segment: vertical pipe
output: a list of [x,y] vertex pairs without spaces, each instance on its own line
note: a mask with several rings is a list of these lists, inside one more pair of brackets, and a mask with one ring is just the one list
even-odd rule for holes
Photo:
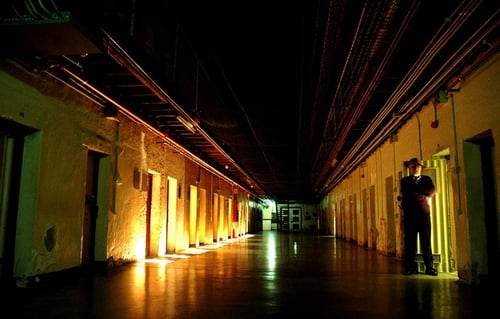
[[454,99],[454,95],[450,94],[451,99],[452,115],[452,120],[454,139],[455,153],[454,157],[455,163],[455,171],[457,180],[457,184],[458,206],[458,213],[460,216],[463,212],[461,193],[461,189],[460,174],[461,168],[460,168],[458,152],[458,142],[456,122],[456,117]]
[[418,141],[419,149],[419,159],[422,159],[422,143],[421,128],[421,124],[420,119],[418,115],[418,113],[416,113],[416,115],[418,126],[418,135],[419,143]]
[[114,173],[113,182],[113,192],[112,197],[111,210],[113,214],[116,214],[116,202],[117,194],[116,196],[117,190],[117,185],[121,183],[121,178],[118,169],[119,149],[118,151],[119,145],[118,147],[119,135],[119,129],[120,123],[119,121],[115,121],[116,123],[116,127],[114,145],[114,170],[113,175]]

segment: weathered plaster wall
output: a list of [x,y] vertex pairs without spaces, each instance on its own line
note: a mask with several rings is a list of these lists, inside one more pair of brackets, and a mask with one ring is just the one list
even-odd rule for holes
[[[80,265],[80,253],[86,172],[87,150],[82,141],[92,143],[96,149],[100,149],[104,152],[111,152],[111,145],[114,134],[113,125],[100,116],[98,108],[68,89],[48,78],[38,75],[29,74],[14,64],[4,65],[0,73],[0,116],[37,130],[40,137],[40,149],[38,168],[35,175],[25,178],[36,181],[36,192],[21,194],[20,202],[33,201],[30,211],[24,211],[22,203],[19,212],[21,231],[18,230],[18,242],[15,264],[16,270],[21,274],[53,271]],[[55,248],[49,252],[44,243],[44,237],[48,228],[54,231],[56,239]],[[38,159],[26,157],[26,161]]]
[[[16,242],[15,276],[28,276],[72,268],[81,265],[83,220],[85,207],[85,190],[88,150],[96,152],[110,159],[103,162],[108,166],[103,168],[107,181],[101,181],[107,197],[99,203],[106,206],[98,210],[107,217],[98,216],[99,233],[96,256],[98,261],[126,262],[144,258],[148,254],[153,256],[167,252],[167,245],[164,239],[168,230],[175,230],[175,235],[168,236],[170,253],[189,248],[190,228],[189,199],[186,193],[191,184],[205,190],[206,204],[194,217],[196,225],[200,225],[199,220],[207,220],[208,241],[215,241],[212,206],[212,194],[218,192],[224,196],[225,227],[221,238],[228,238],[227,201],[233,190],[233,185],[202,168],[171,147],[159,136],[145,125],[129,119],[120,113],[117,121],[104,119],[101,107],[80,95],[75,91],[50,77],[28,72],[14,63],[5,62],[0,67],[0,117],[26,126],[33,129],[33,135],[26,138],[33,144],[25,153],[25,163],[31,163],[33,174],[25,178],[24,184],[32,184],[32,192],[26,185],[21,190]],[[149,251],[146,252],[147,205],[148,199],[147,187],[138,186],[134,179],[148,179],[151,175],[151,210]],[[167,217],[168,207],[174,207],[175,223],[167,230]],[[49,251],[43,241],[49,231],[55,240],[54,248]],[[167,194],[169,179],[176,189]],[[202,233],[198,227],[195,237]],[[173,206],[168,200],[177,202]]]
[[[402,241],[401,217],[396,200],[390,202],[387,198],[396,197],[399,191],[399,181],[403,168],[403,162],[413,157],[430,159],[437,155],[449,154],[448,173],[451,192],[452,241],[456,249],[453,256],[457,258],[456,266],[460,278],[468,282],[472,281],[474,272],[471,260],[468,213],[466,202],[479,200],[467,197],[464,175],[468,171],[464,166],[463,142],[490,129],[494,140],[498,141],[500,137],[500,122],[498,116],[500,109],[500,92],[497,87],[500,82],[500,62],[498,55],[462,81],[450,95],[447,101],[432,99],[422,106],[421,111],[411,117],[397,133],[394,140],[388,140],[375,151],[357,170],[344,179],[322,202],[328,202],[326,211],[327,217],[322,220],[332,225],[331,219],[335,216],[336,232],[341,237],[350,238],[351,232],[347,218],[351,218],[348,201],[349,197],[356,193],[357,202],[356,209],[362,220],[356,223],[355,240],[362,245],[368,241],[368,246],[378,250],[382,253],[388,253],[395,247],[397,257],[402,257]],[[500,150],[495,146],[494,151],[495,181],[498,186],[500,179]],[[375,198],[367,197],[366,212],[360,211],[363,189],[370,195],[370,186],[375,188]],[[394,224],[388,223],[391,219],[387,213],[394,209]],[[376,247],[371,246],[371,236],[376,236]],[[433,121],[438,121],[438,127],[430,126]],[[499,190],[496,186],[497,202],[499,202]],[[389,224],[396,229],[387,229]],[[391,238],[391,232],[395,233],[395,238]],[[393,189],[387,186],[392,182]],[[459,197],[464,202],[458,203]]]

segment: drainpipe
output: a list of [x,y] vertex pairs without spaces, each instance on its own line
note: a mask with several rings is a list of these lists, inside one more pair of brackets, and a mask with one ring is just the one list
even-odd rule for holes
[[451,99],[452,115],[452,119],[455,149],[455,157],[454,155],[455,163],[455,171],[457,179],[457,184],[458,206],[458,213],[459,215],[463,214],[462,200],[460,177],[461,168],[460,166],[458,152],[458,142],[456,122],[456,117],[454,101],[454,96],[453,94],[449,94],[449,95]]
[[416,113],[416,116],[418,124],[418,134],[419,144],[418,142],[419,148],[419,158],[422,159],[422,143],[421,128],[421,124],[420,119],[418,113]]
[[112,201],[111,206],[111,210],[113,214],[116,214],[116,205],[117,191],[118,185],[122,183],[120,175],[118,170],[119,148],[118,144],[119,138],[119,130],[120,122],[116,120],[116,129],[114,145],[114,157],[113,188]]

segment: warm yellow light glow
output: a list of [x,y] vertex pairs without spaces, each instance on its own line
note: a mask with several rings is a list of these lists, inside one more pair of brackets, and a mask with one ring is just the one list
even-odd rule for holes
[[219,248],[223,246],[223,245],[219,243],[215,243],[207,246],[203,246],[203,249],[210,250]]
[[[136,239],[134,250],[135,255],[138,260],[142,260],[145,259],[145,249],[146,251],[145,244],[145,238],[142,236],[137,236]],[[141,230],[137,230],[133,233],[138,234],[139,234],[143,232],[142,229]],[[137,226],[136,224],[136,230],[138,227]]]
[[149,258],[144,260],[145,263],[165,264],[168,264],[173,262],[175,261],[167,259],[159,258],[155,258],[149,259]]
[[208,251],[203,249],[197,248],[189,248],[185,250],[182,250],[181,253],[184,254],[188,254],[192,255],[201,254],[206,252]]
[[163,252],[167,251],[167,243],[166,236],[167,232],[166,225],[165,223],[162,228],[160,237],[159,244],[158,252],[160,255],[162,251]]
[[[197,255],[202,254],[221,247],[231,243],[238,240],[242,240],[246,238],[252,237],[255,235],[245,235],[238,238],[233,239],[229,239],[223,243],[216,243],[209,245],[204,246],[201,248],[190,248],[183,250],[178,253],[174,254],[163,254],[155,258],[147,258],[142,260],[145,264],[149,264],[164,265],[172,263],[180,259],[185,259],[189,258],[193,255]],[[275,262],[276,248],[274,247],[275,243],[273,241],[273,249],[271,249],[268,255],[269,260],[272,265],[270,263],[270,268],[275,268]],[[138,276],[135,276],[136,284],[141,284],[144,276],[145,276],[144,269],[143,267],[137,267],[136,271]]]
[[196,133],[196,129],[193,124],[183,117],[182,116],[178,116],[177,119],[181,124],[183,124],[186,129],[188,129],[192,134]]
[[180,259],[185,259],[190,258],[190,256],[178,254],[167,254],[163,256],[167,258]]
[[[145,280],[145,274],[146,272],[145,267],[134,267],[135,272],[132,281],[133,279],[133,284],[134,286],[139,288],[144,286]],[[132,292],[138,291],[140,290],[132,289]]]

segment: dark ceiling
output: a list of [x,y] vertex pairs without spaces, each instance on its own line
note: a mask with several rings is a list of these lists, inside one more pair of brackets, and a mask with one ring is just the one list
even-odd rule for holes
[[[439,91],[445,91],[471,68],[498,51],[498,1],[352,1],[301,0],[295,1],[202,1],[176,0],[82,1],[28,0],[6,0],[0,6],[0,29],[3,40],[2,57],[19,61],[33,71],[50,76],[69,85],[106,108],[111,106],[148,125],[174,147],[182,145],[186,154],[208,169],[221,172],[259,197],[267,196],[277,200],[317,201],[361,163],[429,99],[437,98]],[[178,121],[180,116],[193,125],[193,133]]]

